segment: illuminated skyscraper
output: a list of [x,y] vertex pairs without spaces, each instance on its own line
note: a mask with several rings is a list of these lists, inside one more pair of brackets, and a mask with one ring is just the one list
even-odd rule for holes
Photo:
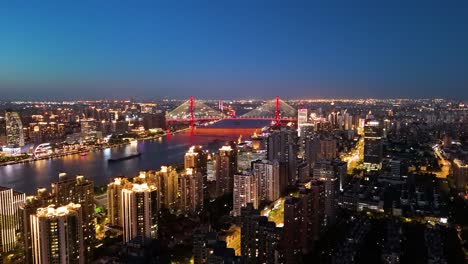
[[223,195],[228,194],[233,192],[233,187],[234,175],[237,171],[237,151],[234,144],[230,144],[232,145],[224,146],[219,149],[219,154],[215,156],[215,165],[216,187],[216,193],[218,197]]
[[298,124],[303,124],[308,122],[308,109],[304,108],[302,109],[298,109]]
[[21,225],[20,207],[24,204],[25,200],[25,194],[17,192],[9,188],[0,186],[0,255],[11,250],[15,247],[16,243],[18,240],[18,233],[22,226]]
[[32,259],[34,264],[46,264],[51,263],[66,264],[70,263],[83,264],[86,262],[84,241],[83,236],[81,208],[80,204],[70,204],[56,208],[52,205],[45,208],[39,208],[36,214],[31,215],[30,217],[32,244]]
[[124,188],[122,191],[122,200],[121,205],[123,229],[123,241],[125,243],[137,237],[153,238],[157,238],[157,218],[159,209],[158,206],[158,193],[157,188],[153,186],[149,186],[145,183],[137,184],[139,183],[134,183],[128,188]]
[[382,129],[378,121],[373,121],[369,120],[365,123],[364,130],[364,163],[368,168],[372,170],[381,168],[383,155]]
[[171,210],[177,210],[178,184],[178,175],[175,169],[170,166],[161,166],[161,170],[156,173],[156,177],[158,181],[157,186],[160,192],[159,197],[160,200],[158,202],[160,206]]
[[287,186],[287,180],[286,175],[280,175],[280,165],[278,161],[259,160],[252,163],[252,171],[256,179],[258,188],[258,192],[259,200],[274,201],[279,198],[281,194]]
[[[207,171],[207,153],[203,151],[203,149],[199,146],[193,146],[185,153],[184,160],[184,165],[185,169],[190,168],[194,168],[203,175],[206,175]],[[203,183],[206,184],[206,182]]]
[[37,209],[47,206],[50,198],[49,194],[45,188],[39,188],[37,191],[37,195],[33,196],[27,196],[24,204],[21,208],[22,222],[23,220],[22,227],[22,239],[24,244],[25,254],[26,263],[33,263],[32,256],[32,239],[31,224],[31,220],[30,216],[36,214]]
[[302,135],[303,127],[307,126],[311,126],[313,124],[309,124],[308,121],[308,109],[302,108],[304,109],[298,109],[298,118],[297,122],[298,126],[297,132],[298,130],[298,136],[301,137]]
[[95,206],[94,199],[94,183],[83,176],[79,175],[74,178],[69,177],[66,173],[61,173],[59,176],[59,181],[51,184],[51,193],[54,204],[58,206],[64,206],[70,203],[80,204],[81,208],[83,236],[85,249],[85,254],[87,259],[91,259],[91,255],[95,240],[94,210]]
[[233,201],[233,216],[241,216],[241,207],[246,207],[248,203],[252,204],[256,210],[259,202],[257,181],[255,176],[246,172],[242,174],[238,174],[234,175]]
[[191,168],[187,168],[185,173],[180,175],[179,182],[180,180],[181,202],[181,210],[187,214],[195,214],[198,210],[202,208],[203,204],[203,177],[201,173]]
[[208,181],[208,156],[207,152],[203,151],[202,146],[193,146],[185,153],[184,160],[184,165],[185,169],[191,168],[195,169],[198,174],[199,172],[202,177],[203,190],[204,194],[203,195],[208,197],[208,187],[207,189]]
[[24,140],[23,127],[21,119],[18,113],[17,112],[13,112],[7,111],[5,115],[6,129],[7,142],[7,146],[14,148],[18,148],[24,146]]
[[110,225],[114,226],[118,226],[123,227],[122,216],[121,206],[122,198],[122,190],[131,183],[124,177],[115,178],[113,182],[109,184],[107,190],[108,206],[107,211],[108,209],[108,216]]

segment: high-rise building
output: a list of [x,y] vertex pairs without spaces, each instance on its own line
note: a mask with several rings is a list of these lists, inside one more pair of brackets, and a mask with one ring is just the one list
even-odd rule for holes
[[338,168],[340,168],[340,172],[342,169],[342,167],[337,167],[333,166],[333,163],[329,161],[320,161],[315,164],[313,172],[313,178],[323,182],[325,187],[325,206],[324,210],[325,214],[325,225],[328,226],[334,224],[336,219],[337,197],[339,190],[339,183]]
[[266,154],[264,151],[260,151],[254,150],[248,145],[244,143],[242,143],[240,148],[238,145],[237,162],[237,167],[239,171],[246,170],[250,170],[253,162],[257,160],[261,160],[266,159]]
[[247,207],[242,209],[241,226],[241,252],[243,263],[276,263],[278,246],[280,240],[281,228],[277,228],[274,222],[270,222],[267,217],[261,216],[258,210],[254,209],[252,204],[248,204]]
[[233,192],[233,187],[234,175],[237,171],[237,151],[235,145],[231,143],[231,145],[224,146],[219,149],[219,154],[215,156],[215,165],[216,187],[216,193],[218,197],[223,195],[228,194]]
[[215,162],[216,164],[216,158],[212,159],[209,159],[207,162],[207,177],[206,177],[208,182],[211,182],[216,181],[216,167]]
[[60,173],[58,182],[51,183],[51,192],[53,203],[57,206],[64,206],[70,203],[80,204],[81,208],[83,236],[85,249],[85,254],[87,259],[91,259],[91,255],[95,240],[94,210],[95,206],[94,197],[94,183],[83,176],[79,175],[74,178],[69,177],[66,173]]
[[456,159],[453,162],[453,175],[455,187],[459,190],[463,191],[468,189],[468,164],[464,163],[462,160]]
[[208,188],[208,153],[203,150],[201,146],[193,146],[185,153],[184,160],[184,165],[185,169],[193,168],[194,170],[202,176],[203,194],[205,197],[209,197]]
[[25,199],[25,194],[17,192],[10,188],[0,186],[0,255],[11,250],[14,248],[18,240],[18,235],[21,228],[21,216],[20,207],[24,205]]
[[279,198],[282,192],[286,189],[287,185],[287,178],[280,174],[280,165],[277,160],[273,161],[263,160],[258,160],[252,163],[252,172],[256,179],[258,188],[258,195],[260,201],[274,201]]
[[194,230],[193,241],[193,264],[206,264],[241,263],[239,257],[235,256],[235,251],[231,248],[227,248],[227,242],[219,240],[218,236],[216,232],[208,232],[207,228],[198,228]]
[[305,139],[305,158],[311,170],[314,166],[315,162],[322,160],[334,160],[337,156],[337,144],[335,139],[329,136],[319,135],[321,136],[310,136]]
[[306,161],[302,161],[298,164],[297,168],[298,172],[297,171],[298,177],[298,181],[301,183],[305,183],[309,181],[310,181],[311,177],[310,176],[310,169],[309,165]]
[[277,160],[280,162],[288,162],[288,184],[293,185],[297,182],[297,154],[298,150],[297,139],[297,135],[291,130],[283,129],[280,131],[274,132],[269,136],[267,150],[268,160],[272,161]]
[[320,141],[320,151],[318,155],[318,159],[321,160],[332,160],[336,158],[337,156],[337,146],[336,139],[335,139],[331,137],[321,137],[319,143]]
[[24,138],[23,127],[21,119],[18,113],[16,112],[7,111],[5,115],[5,119],[6,125],[7,146],[13,148],[19,148],[24,146],[25,142],[24,143]]
[[22,227],[22,240],[24,244],[25,254],[25,263],[33,263],[32,253],[33,255],[32,246],[31,220],[30,216],[36,214],[37,209],[45,207],[49,204],[50,195],[45,188],[39,188],[37,191],[37,195],[33,196],[27,196],[24,204],[21,208],[22,222],[23,220]]
[[160,171],[156,172],[157,184],[157,188],[159,188],[160,195],[159,196],[160,201],[158,201],[160,207],[172,210],[176,210],[178,205],[177,196],[178,198],[178,175],[175,169],[170,166],[162,166]]
[[203,191],[203,177],[201,173],[192,168],[187,168],[185,173],[181,174],[179,179],[180,183],[181,201],[181,210],[187,214],[194,214],[198,212],[203,206],[203,200],[204,196]]
[[6,129],[6,122],[4,117],[2,116],[0,116],[0,146],[3,146],[7,144]]
[[242,173],[244,174],[238,174],[234,175],[233,201],[233,216],[241,216],[241,208],[247,206],[248,203],[252,204],[255,209],[259,208],[258,207],[258,193],[257,180],[255,176],[247,172]]
[[287,197],[284,204],[284,222],[282,242],[282,246],[283,256],[285,263],[300,263],[302,255],[301,241],[302,233],[302,219],[303,215],[302,208],[302,204],[300,199],[295,197]]
[[299,197],[301,205],[301,210],[302,214],[301,221],[301,237],[300,237],[302,253],[308,253],[312,248],[313,242],[319,238],[320,231],[323,224],[324,204],[324,190],[323,185],[318,185],[312,181],[310,189],[305,188],[301,188],[299,192]]
[[301,259],[303,254],[309,253],[313,247],[314,241],[318,240],[322,228],[324,224],[324,206],[325,194],[324,183],[317,181],[312,181],[307,188],[301,188],[299,191],[299,197],[287,197],[284,206],[284,224],[281,250],[282,248],[282,258],[285,263],[298,263]]
[[305,138],[304,155],[304,157],[310,169],[312,169],[316,161],[319,160],[320,146],[320,142],[318,137],[313,136],[309,136]]
[[30,216],[32,248],[32,259],[34,264],[42,264],[51,263],[66,264],[71,263],[84,264],[86,261],[85,248],[83,236],[81,208],[79,204],[70,203],[68,205],[55,208],[53,205],[45,208],[39,208],[36,213]]
[[108,184],[107,193],[107,200],[108,204],[107,208],[108,212],[109,224],[112,226],[118,226],[122,227],[123,225],[122,213],[121,209],[122,205],[121,206],[122,198],[122,190],[131,183],[124,177],[119,177],[114,179],[113,183]]
[[159,210],[158,205],[158,192],[156,186],[150,186],[146,183],[132,183],[130,187],[122,189],[122,203],[121,201],[122,208],[123,238],[124,244],[137,237],[153,238],[157,238],[157,219]]
[[298,130],[298,136],[301,137],[302,135],[302,128],[303,126],[312,125],[308,123],[308,109],[302,108],[304,109],[298,109],[298,118],[297,122],[298,126],[297,132]]
[[382,172],[380,176],[388,179],[395,180],[399,180],[401,176],[401,161],[396,159],[384,159],[382,165]]
[[214,244],[217,240],[217,232],[209,232],[209,228],[206,226],[200,226],[194,229],[192,242],[193,244],[192,252],[193,254],[194,264],[202,264],[206,263],[208,252],[209,245]]
[[381,168],[383,155],[382,129],[379,122],[374,120],[367,120],[364,126],[364,165],[371,170],[377,170]]
[[146,130],[158,128],[161,129],[165,129],[166,127],[166,118],[164,113],[146,113],[144,114],[143,115],[143,125],[145,129]]
[[[193,146],[185,153],[184,160],[184,165],[185,169],[190,168],[194,168],[203,175],[206,175],[207,171],[207,153],[203,150],[201,146]],[[206,184],[206,182],[203,183]]]

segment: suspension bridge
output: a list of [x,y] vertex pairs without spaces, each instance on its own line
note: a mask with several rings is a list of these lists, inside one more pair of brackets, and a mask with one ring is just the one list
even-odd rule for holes
[[279,125],[281,121],[297,121],[297,110],[282,100],[277,96],[275,99],[267,101],[265,103],[245,114],[237,117],[228,115],[207,105],[191,96],[189,100],[186,101],[170,112],[166,114],[166,122],[170,123],[173,122],[188,122],[192,128],[194,127],[196,122],[201,122],[223,120],[268,120],[275,121],[276,125]]

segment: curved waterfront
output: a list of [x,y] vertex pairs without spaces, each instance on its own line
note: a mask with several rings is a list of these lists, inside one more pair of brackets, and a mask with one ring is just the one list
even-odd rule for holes
[[[108,183],[110,178],[116,176],[134,176],[141,170],[159,169],[161,165],[168,165],[183,162],[183,155],[191,145],[202,145],[206,148],[214,150],[226,141],[238,139],[239,134],[230,133],[228,129],[222,135],[214,135],[183,133],[157,139],[138,142],[137,146],[133,145],[127,145],[114,148],[110,148],[95,152],[89,152],[85,157],[79,154],[66,156],[59,158],[47,160],[41,160],[28,163],[11,165],[0,167],[0,186],[6,186],[28,194],[34,193],[38,187],[49,187],[51,182],[57,181],[59,172],[66,172],[71,175],[81,174],[92,180],[98,185]],[[109,163],[107,160],[112,157],[118,157],[130,154],[134,152],[136,147],[139,151],[143,153],[140,157],[113,163]]]

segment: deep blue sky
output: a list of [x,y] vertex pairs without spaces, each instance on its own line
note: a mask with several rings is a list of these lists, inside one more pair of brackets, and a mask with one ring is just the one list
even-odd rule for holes
[[166,97],[185,98],[191,95],[207,98],[239,98],[280,96],[291,98],[352,97],[443,97],[468,99],[468,1],[324,1],[320,4],[314,1],[256,1],[200,1],[120,1],[114,0],[72,1],[16,0],[0,2],[0,99],[127,98],[131,97],[149,99]]

